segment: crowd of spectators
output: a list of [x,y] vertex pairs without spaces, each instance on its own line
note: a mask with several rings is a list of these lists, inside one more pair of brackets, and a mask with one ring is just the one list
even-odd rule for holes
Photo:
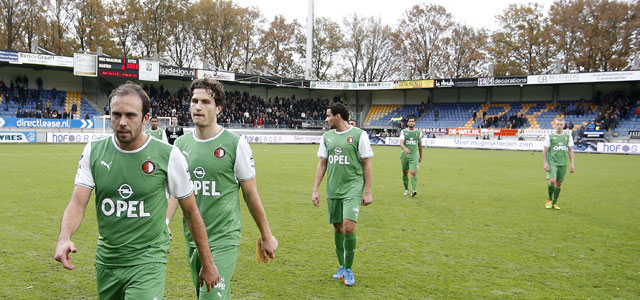
[[[527,123],[527,120],[524,114],[515,114],[507,115],[507,113],[500,113],[497,115],[487,117],[485,111],[483,115],[483,120],[479,122],[478,128],[502,128],[515,129],[524,128]],[[478,113],[473,112],[474,116]]]
[[[330,99],[296,99],[295,95],[290,97],[281,97],[277,96],[266,99],[256,95],[251,95],[247,92],[226,91],[226,104],[218,117],[218,123],[225,124],[244,124],[256,127],[296,128],[304,122],[313,120],[321,122],[326,119],[326,109],[330,104]],[[184,87],[180,88],[176,93],[172,94],[161,86],[157,89],[152,85],[143,86],[151,98],[152,114],[159,117],[177,116],[179,123],[184,126],[190,124],[190,115],[189,111],[190,103],[189,91]],[[332,101],[342,101],[338,97]]]
[[605,96],[602,101],[602,107],[600,112],[596,118],[588,125],[588,129],[605,130],[614,130],[619,125],[620,121],[631,117],[631,109],[632,101],[627,97],[620,93],[612,93],[612,94]]
[[[73,104],[70,111],[64,110],[66,98],[63,92],[59,94],[56,88],[51,89],[46,95],[43,92],[43,81],[39,76],[36,80],[37,89],[29,89],[29,78],[25,75],[22,76],[18,76],[7,85],[4,80],[0,79],[0,100],[4,105],[4,110],[9,112],[9,104],[13,102],[19,106],[15,116],[18,118],[36,118],[59,119],[71,119],[78,110],[77,105]],[[87,114],[84,118],[90,118]]]

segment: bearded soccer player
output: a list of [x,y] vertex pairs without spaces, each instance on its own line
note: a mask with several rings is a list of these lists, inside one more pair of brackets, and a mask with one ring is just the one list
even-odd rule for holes
[[574,159],[574,153],[573,149],[574,143],[570,133],[564,133],[563,130],[565,123],[564,119],[556,119],[555,124],[555,131],[545,137],[543,153],[544,166],[544,170],[549,172],[548,199],[545,206],[547,209],[551,208],[560,209],[557,203],[566,172],[567,166],[567,157],[570,163],[569,167],[572,174],[575,170]]
[[407,119],[407,128],[401,131],[400,140],[400,146],[403,150],[401,154],[401,163],[403,175],[403,183],[405,190],[404,195],[409,195],[408,183],[409,181],[408,174],[411,173],[411,196],[414,197],[417,193],[417,175],[419,163],[422,161],[422,154],[423,152],[421,138],[422,140],[422,134],[420,130],[415,129],[415,125],[416,121],[414,116]]
[[211,256],[204,223],[198,211],[186,161],[177,148],[152,138],[141,131],[149,116],[150,99],[139,85],[128,82],[113,90],[110,96],[111,125],[114,131],[114,136],[96,140],[86,145],[80,159],[71,199],[63,215],[54,259],[61,262],[64,268],[72,270],[70,254],[78,251],[70,238],[80,226],[92,191],[95,189],[97,219],[99,235],[95,258],[98,299],[162,299],[164,294],[169,237],[165,220],[169,193],[177,198],[184,212],[190,232],[195,238],[198,250],[209,255],[202,256],[204,262],[199,274],[200,283],[205,283],[210,290],[218,281],[218,272]]
[[150,122],[151,128],[146,130],[145,133],[154,138],[161,140],[165,142],[169,142],[168,141],[165,130],[159,129],[158,126],[158,121],[157,117],[154,116],[150,118]]
[[332,129],[324,134],[317,154],[320,159],[317,167],[312,196],[313,205],[319,208],[319,194],[318,189],[326,171],[327,175],[327,199],[329,215],[329,223],[333,224],[334,230],[334,237],[339,267],[333,279],[344,279],[344,285],[353,286],[355,282],[352,266],[354,261],[356,242],[356,227],[361,205],[365,206],[371,204],[372,200],[371,188],[372,174],[371,158],[373,154],[367,134],[361,129],[348,125],[349,113],[345,105],[340,103],[334,103],[327,110],[327,121]]
[[171,126],[170,126],[165,129],[169,144],[173,145],[174,144],[176,139],[184,134],[183,128],[182,127],[178,125],[178,118],[174,116],[174,117],[171,118]]
[[[195,131],[178,138],[175,144],[185,156],[191,171],[191,177],[194,183],[197,204],[205,223],[213,256],[220,274],[220,281],[210,293],[200,289],[197,283],[197,276],[201,261],[192,236],[185,228],[188,259],[197,294],[200,299],[229,299],[231,279],[236,265],[241,237],[241,213],[239,195],[239,188],[241,188],[244,200],[261,234],[263,254],[265,257],[274,258],[278,243],[271,232],[264,209],[257,190],[255,168],[251,148],[245,139],[225,129],[217,123],[217,114],[224,108],[225,94],[222,84],[217,81],[209,79],[197,79],[192,82],[190,108],[195,127]],[[175,200],[171,199],[167,213],[167,223],[171,219],[177,207]]]

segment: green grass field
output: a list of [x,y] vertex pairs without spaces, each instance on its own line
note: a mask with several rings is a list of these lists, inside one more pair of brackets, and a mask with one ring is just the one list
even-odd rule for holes
[[[418,177],[419,193],[416,198],[404,197],[399,160],[400,150],[396,147],[374,147],[373,170],[373,204],[361,210],[354,270],[357,282],[351,289],[330,278],[337,267],[333,243],[332,227],[327,223],[326,201],[322,199],[320,208],[313,207],[310,198],[316,164],[317,146],[293,145],[253,145],[259,190],[274,234],[280,242],[276,259],[266,264],[257,263],[254,256],[257,229],[243,204],[243,235],[239,259],[231,286],[234,299],[608,299],[640,299],[640,156],[576,154],[576,173],[567,176],[559,201],[560,211],[544,210],[547,190],[540,152],[522,152],[440,149],[426,149]],[[61,215],[69,199],[82,145],[38,145],[0,145],[0,299],[96,299],[93,259],[97,238],[95,203],[91,201],[81,228],[72,238],[80,251],[72,257],[76,270],[66,271],[53,258]],[[176,233],[169,259],[165,299],[195,299],[186,259],[180,216],[176,216],[170,228]]]

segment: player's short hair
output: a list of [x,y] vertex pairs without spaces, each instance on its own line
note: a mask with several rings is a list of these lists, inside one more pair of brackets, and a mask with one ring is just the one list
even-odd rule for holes
[[349,120],[349,112],[346,106],[342,103],[334,103],[329,106],[329,108],[334,116],[340,114],[342,120],[346,121]]
[[411,119],[415,120],[413,121],[418,121],[415,119],[417,118],[412,115],[409,116],[405,119],[408,121]]
[[130,81],[125,82],[127,83],[122,84],[113,90],[112,91],[109,96],[109,104],[111,104],[112,100],[116,97],[124,96],[129,95],[138,95],[142,102],[142,112],[143,116],[149,113],[150,107],[150,98],[140,85],[134,83]]
[[565,119],[563,118],[558,118],[554,121],[557,122],[565,122]]
[[152,116],[151,115],[150,120],[156,119],[157,121],[157,116]]
[[201,79],[196,79],[192,81],[190,91],[192,96],[195,89],[205,89],[210,96],[214,99],[216,106],[225,106],[226,96],[223,86],[219,81],[207,78],[203,78]]

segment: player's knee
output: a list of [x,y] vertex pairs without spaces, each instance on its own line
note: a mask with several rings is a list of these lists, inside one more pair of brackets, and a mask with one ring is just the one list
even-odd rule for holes
[[334,232],[338,234],[344,233],[343,224],[344,223],[335,223],[333,224],[334,226]]
[[412,170],[411,172],[411,176],[414,177],[418,176],[417,175],[417,170]]
[[556,181],[556,187],[559,188],[561,187],[562,183],[561,181]]
[[356,226],[356,222],[355,222],[351,220],[344,220],[343,223],[343,232],[346,234],[352,234],[355,232]]

